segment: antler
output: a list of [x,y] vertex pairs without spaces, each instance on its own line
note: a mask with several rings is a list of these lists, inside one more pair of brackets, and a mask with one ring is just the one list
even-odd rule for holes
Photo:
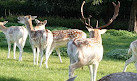
[[[113,1],[112,4],[113,4],[115,9],[113,17],[110,19],[108,23],[102,26],[98,27],[98,26],[97,24],[96,27],[97,29],[101,29],[108,26],[115,20],[118,15],[120,6],[120,3],[119,0],[117,6]],[[85,2],[84,0],[81,6],[81,12],[82,18],[80,20],[84,23],[86,27],[90,28],[94,28],[90,25],[90,19],[92,16],[90,14],[88,18],[85,18],[83,14],[83,7],[85,3]],[[87,24],[86,19],[88,19],[88,23]],[[97,23],[98,24],[98,20]]]
[[[88,18],[85,18],[83,14],[83,7],[85,3],[85,2],[84,0],[81,6],[81,12],[82,18],[80,19],[85,25],[87,27],[93,28],[90,24],[90,19],[92,16],[90,14]],[[87,24],[86,19],[88,19],[88,23]]]
[[98,29],[101,29],[108,26],[115,20],[118,15],[120,6],[120,3],[119,0],[117,5],[113,2],[112,2],[114,6],[115,9],[113,17],[110,19],[108,23],[102,26],[98,27]]

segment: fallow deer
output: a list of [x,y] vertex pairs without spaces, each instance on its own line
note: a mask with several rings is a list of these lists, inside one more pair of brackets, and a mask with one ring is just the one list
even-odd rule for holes
[[35,30],[45,30],[45,25],[47,24],[47,20],[42,21],[44,22],[37,20],[39,19],[35,19],[36,25],[34,29]]
[[71,40],[68,42],[67,51],[69,57],[70,57],[69,74],[69,78],[72,78],[74,73],[74,70],[81,67],[86,66],[88,66],[90,71],[91,77],[91,81],[96,81],[96,76],[97,70],[99,63],[102,59],[103,55],[103,48],[101,34],[105,33],[107,31],[104,29],[101,30],[101,28],[103,28],[111,24],[113,21],[118,15],[120,4],[120,3],[119,1],[117,6],[113,1],[114,8],[115,6],[115,11],[113,16],[106,25],[101,26],[95,29],[93,29],[93,28],[90,24],[90,20],[91,16],[88,17],[88,24],[86,21],[87,18],[84,17],[83,12],[83,7],[85,3],[85,1],[83,1],[81,8],[81,13],[82,17],[81,21],[84,23],[90,34],[90,38],[83,38],[79,39]]
[[3,21],[5,22],[0,22],[0,30],[4,33],[7,40],[8,46],[8,57],[6,58],[10,58],[10,54],[11,44],[14,43],[13,49],[14,55],[14,59],[16,59],[16,54],[15,56],[16,50],[16,44],[20,51],[19,60],[20,61],[22,61],[22,55],[24,46],[28,35],[28,33],[27,29],[23,26],[15,26],[7,27],[3,26],[9,21]]
[[[66,47],[68,41],[71,40],[81,38],[86,38],[87,36],[85,35],[87,34],[82,31],[77,29],[69,29],[67,30],[60,30],[52,31],[53,37],[53,42],[51,47],[50,52],[49,54],[51,54],[54,49],[55,49],[59,57],[61,64],[62,62],[62,61],[60,53],[60,48],[62,47]],[[36,19],[35,20],[37,24],[36,30],[37,29],[38,29],[39,26],[39,30],[43,29],[46,27],[42,25],[44,25],[44,22],[46,22],[46,20],[43,22]],[[47,64],[48,59],[46,59],[45,64]],[[47,56],[49,57],[51,55]]]
[[123,71],[124,72],[126,72],[127,67],[130,63],[135,62],[136,62],[135,65],[137,71],[137,40],[136,40],[134,41],[130,44],[130,47],[128,51],[128,54],[132,54],[132,58],[131,56],[127,61],[126,59],[125,65]]
[[[34,58],[34,65],[35,63],[35,57],[36,47],[39,51],[40,48],[41,57],[40,66],[41,67],[43,59],[43,50],[46,49],[46,54],[47,56],[50,50],[51,46],[51,45],[53,41],[53,37],[52,32],[46,29],[47,30],[34,30],[32,24],[32,20],[33,20],[37,17],[35,16],[28,15],[26,16],[22,16],[18,17],[19,22],[18,20],[18,22],[26,25],[27,29],[29,33],[30,43],[32,47]],[[38,55],[40,53],[37,52]],[[36,56],[38,57],[39,55]]]

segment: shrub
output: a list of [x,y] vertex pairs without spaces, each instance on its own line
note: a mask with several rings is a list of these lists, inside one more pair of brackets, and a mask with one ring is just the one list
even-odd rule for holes
[[110,51],[105,55],[108,57],[116,59],[126,60],[131,57],[131,53],[129,56],[128,51],[128,49],[115,49]]
[[117,30],[111,29],[113,30],[108,30],[107,33],[111,34],[109,35],[117,36],[121,36],[125,38],[126,36],[126,38],[131,37],[133,37],[137,35],[133,32],[131,32],[124,30]]
[[[67,56],[68,55],[67,52],[67,48],[60,48],[60,55],[63,56]],[[52,55],[57,56],[57,52],[54,50],[52,53]]]

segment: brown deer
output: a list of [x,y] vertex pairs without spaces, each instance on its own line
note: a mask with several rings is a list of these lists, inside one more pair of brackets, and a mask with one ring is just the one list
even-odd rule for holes
[[[50,51],[49,55],[45,57],[49,57],[53,50],[55,49],[59,57],[61,64],[62,62],[62,61],[60,53],[60,49],[61,47],[65,47],[66,46],[68,41],[71,40],[81,38],[86,38],[86,33],[83,32],[83,31],[76,29],[70,29],[66,30],[60,30],[52,31],[53,37],[53,41]],[[46,27],[44,26],[43,26],[46,21],[46,19],[44,22],[40,21],[37,19],[35,19],[35,20],[37,24],[36,27],[37,25],[36,29],[39,30],[37,29],[42,30]],[[45,63],[47,66],[48,59],[46,59]]]
[[10,58],[10,54],[11,44],[14,43],[13,49],[14,55],[14,59],[16,59],[16,54],[15,56],[16,50],[16,45],[18,47],[20,51],[19,60],[20,61],[22,61],[22,55],[24,46],[28,35],[28,33],[27,29],[23,26],[15,26],[7,27],[3,26],[9,21],[3,21],[5,22],[0,22],[0,31],[1,29],[3,33],[4,33],[7,40],[8,46],[8,57],[6,58]]
[[[120,4],[120,3],[119,1],[117,6],[113,1],[113,3],[115,10],[113,17],[112,17],[106,25],[98,27],[99,28],[94,28],[93,30],[93,28],[90,24],[90,20],[91,16],[90,16],[87,18],[84,17],[83,12],[83,7],[85,3],[85,1],[83,1],[81,8],[82,19],[81,20],[85,25],[88,30],[90,34],[90,38],[83,38],[72,40],[71,40],[68,42],[67,51],[69,57],[70,57],[69,74],[69,78],[72,78],[74,73],[74,70],[81,67],[86,66],[88,66],[90,71],[91,77],[91,81],[96,81],[97,68],[98,68],[99,63],[102,59],[103,55],[103,48],[101,34],[105,33],[106,31],[105,29],[101,29],[109,25],[114,21],[112,20],[115,20],[118,15]],[[88,23],[87,24],[86,19],[88,19]]]
[[[18,17],[19,22],[18,20],[18,22],[26,25],[27,29],[29,33],[30,43],[32,47],[34,58],[34,65],[35,63],[35,57],[36,47],[39,51],[40,50],[41,56],[40,67],[42,65],[43,57],[43,50],[46,49],[46,54],[47,56],[50,50],[51,46],[51,45],[53,41],[53,37],[52,32],[46,29],[47,30],[34,30],[32,24],[32,20],[33,20],[37,17],[35,16],[28,15],[26,16],[22,16]],[[39,54],[38,51],[37,53]],[[38,54],[37,56],[39,56]]]

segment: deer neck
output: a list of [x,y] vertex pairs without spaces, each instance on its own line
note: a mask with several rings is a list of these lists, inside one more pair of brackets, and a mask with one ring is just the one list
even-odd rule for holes
[[[91,31],[90,34],[90,38],[96,40],[94,41],[98,41],[101,45],[102,44],[102,40],[101,35],[99,32],[99,30],[93,30],[95,31]],[[91,33],[92,33],[92,34],[91,35]]]
[[4,33],[6,33],[8,28],[2,25],[0,25],[0,30]]
[[26,21],[25,24],[27,28],[29,33],[31,33],[31,31],[34,31],[31,19],[30,21]]

